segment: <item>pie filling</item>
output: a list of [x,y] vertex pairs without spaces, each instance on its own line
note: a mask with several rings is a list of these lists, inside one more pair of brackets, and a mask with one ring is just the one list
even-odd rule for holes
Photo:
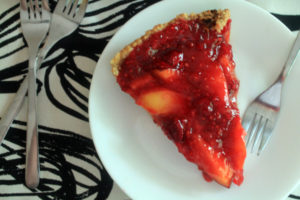
[[244,140],[245,132],[242,127],[236,100],[239,86],[239,82],[234,72],[235,66],[233,59],[231,45],[229,44],[230,26],[231,21],[228,20],[222,31],[218,32],[197,19],[187,20],[180,18],[168,25],[162,30],[152,34],[142,43],[134,48],[121,64],[117,80],[122,90],[129,94],[135,99],[136,103],[144,108],[152,115],[154,122],[160,126],[169,139],[175,143],[179,151],[190,161],[196,164],[203,173],[205,180],[209,181],[213,180],[229,188],[232,181],[239,186],[243,180],[243,166],[246,153]]

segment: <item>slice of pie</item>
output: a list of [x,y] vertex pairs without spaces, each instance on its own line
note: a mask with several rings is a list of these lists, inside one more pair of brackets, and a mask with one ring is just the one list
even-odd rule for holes
[[245,132],[242,127],[237,104],[237,94],[239,86],[239,82],[235,74],[235,64],[233,60],[232,50],[229,40],[231,19],[229,9],[223,10],[210,10],[197,14],[181,14],[168,23],[157,25],[143,36],[127,46],[114,57],[111,62],[113,72],[122,90],[132,96],[137,104],[141,106],[150,113],[155,123],[160,126],[169,139],[175,143],[179,151],[184,155],[186,159],[196,164],[203,173],[204,177],[207,181],[213,180],[226,187],[230,187],[232,181],[239,186],[243,180],[243,166],[246,154],[244,139]]

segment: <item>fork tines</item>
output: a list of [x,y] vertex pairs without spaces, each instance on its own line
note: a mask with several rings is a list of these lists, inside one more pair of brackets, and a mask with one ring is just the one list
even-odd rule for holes
[[21,9],[24,11],[27,11],[28,17],[28,19],[43,19],[43,11],[44,9],[48,11],[50,11],[50,9],[48,5],[48,1],[46,0],[20,0]]
[[[248,116],[244,116],[243,125],[247,133],[246,137],[245,138],[246,146],[247,148],[251,148],[251,152],[252,154],[255,150],[257,153],[257,155],[261,155],[260,154],[263,150],[267,144],[269,140],[274,126],[274,122],[269,118],[263,114],[258,112],[256,112],[251,115],[247,112]],[[248,117],[249,119],[246,118]]]
[[[78,20],[84,16],[88,0],[82,0],[80,4],[79,0],[68,0],[70,1],[65,0],[61,0],[59,1],[58,1],[57,5],[54,11],[54,13],[64,13],[64,15],[70,19],[75,18],[73,19]],[[77,9],[78,7],[78,11]]]

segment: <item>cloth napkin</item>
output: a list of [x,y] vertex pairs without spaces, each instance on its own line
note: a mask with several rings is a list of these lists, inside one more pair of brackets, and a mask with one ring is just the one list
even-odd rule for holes
[[[0,149],[0,199],[15,200],[53,199],[88,200],[94,199],[125,200],[129,198],[112,179],[103,166],[96,152],[90,133],[88,113],[88,95],[94,69],[103,49],[114,34],[124,23],[138,12],[160,0],[90,0],[85,17],[78,30],[52,48],[38,73],[38,101],[39,123],[41,178],[39,187],[33,190],[28,188],[24,185],[24,168],[25,158],[27,98],[20,112],[14,121]],[[15,0],[1,1],[0,14],[0,115],[2,117],[27,73],[28,63],[27,45],[21,32],[19,14],[19,1]],[[290,27],[294,30],[299,29],[300,21],[296,15],[300,15],[300,0],[279,1],[268,1],[250,0],[254,3],[269,11],[282,19],[291,18],[288,22],[295,21]],[[287,199],[300,199],[300,188],[297,188]],[[56,1],[49,0],[50,5],[53,11]]]

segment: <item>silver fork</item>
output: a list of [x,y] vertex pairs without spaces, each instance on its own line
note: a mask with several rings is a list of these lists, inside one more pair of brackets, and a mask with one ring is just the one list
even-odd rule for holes
[[22,30],[24,37],[28,44],[29,61],[28,76],[28,110],[26,142],[26,166],[25,177],[31,177],[30,179],[26,178],[26,185],[31,188],[37,187],[39,180],[39,176],[38,171],[39,166],[38,151],[38,139],[37,128],[36,105],[36,63],[37,54],[42,41],[43,41],[48,31],[50,23],[51,13],[50,15],[48,4],[46,0],[41,1],[35,0],[29,0],[29,3],[25,0],[20,0],[20,12],[21,24]]
[[[65,1],[67,0],[59,0],[53,13],[48,37],[44,45],[40,50],[38,54],[38,57],[35,63],[38,70],[43,60],[52,46],[65,37],[69,35],[76,30],[82,20],[84,16],[88,1],[89,0],[82,0],[82,1],[79,7],[79,0],[72,1],[74,0]],[[6,113],[0,122],[0,145],[4,138],[9,128],[11,123],[19,111],[25,96],[28,86],[26,78],[23,82],[18,90],[16,95],[12,103],[7,110]],[[32,177],[28,175],[25,175],[25,182],[32,182]],[[38,157],[34,160],[31,161],[37,161],[38,170],[39,172]],[[38,187],[38,181],[37,184],[33,185],[34,187]]]
[[271,137],[274,127],[279,115],[281,100],[281,93],[284,81],[288,75],[299,52],[300,46],[300,30],[297,37],[291,50],[284,66],[281,72],[275,82],[267,89],[258,96],[256,98],[247,108],[243,116],[242,124],[246,131],[247,131],[247,135],[245,139],[247,147],[251,146],[251,154],[257,148],[257,156],[263,151]]
[[[87,5],[87,0],[83,0],[78,10],[77,9],[79,1],[78,0],[72,1],[74,0],[65,1],[67,0],[59,0],[52,15],[52,18],[48,37],[44,45],[38,54],[37,63],[37,68],[39,68],[46,55],[52,46],[60,40],[65,37],[72,33],[79,25],[84,16]],[[25,182],[31,182],[35,177],[31,177],[29,172],[26,177],[26,170],[25,173]],[[26,168],[25,169],[29,168],[30,171],[30,166],[38,164],[33,162],[33,163],[26,164]],[[32,121],[28,121],[28,123],[33,123]],[[30,88],[30,84],[29,86],[28,90]],[[26,156],[31,156],[30,154]],[[30,106],[33,107],[33,105]]]

